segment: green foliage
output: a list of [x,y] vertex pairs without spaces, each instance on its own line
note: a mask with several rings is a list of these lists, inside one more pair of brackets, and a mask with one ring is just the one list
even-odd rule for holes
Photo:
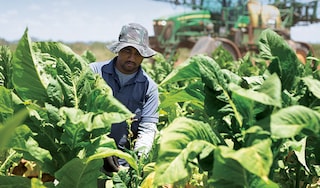
[[26,188],[30,188],[31,186],[31,180],[23,177],[10,177],[0,176],[0,178],[1,186],[11,188],[17,187]]
[[96,60],[96,58],[93,52],[88,50],[86,50],[82,55],[83,58],[85,58],[90,62],[95,62]]
[[[82,187],[95,188],[98,186],[92,182],[97,182],[97,178],[99,175],[99,171],[96,169],[99,169],[102,165],[102,160],[84,161],[78,158],[74,158],[60,169],[60,170],[55,173],[55,177],[60,181],[57,187],[76,187],[74,188]],[[70,169],[74,170],[72,171],[74,172],[70,173]]]
[[[160,146],[158,154],[158,159],[162,159],[157,161],[157,167],[155,175],[155,183],[161,185],[165,184],[179,181],[190,178],[193,171],[194,165],[194,160],[199,156],[203,158],[207,157],[214,148],[212,144],[216,145],[221,142],[219,139],[211,129],[209,125],[204,123],[200,121],[199,122],[194,120],[181,117],[174,120],[168,127],[164,129],[162,134],[167,135],[162,138],[160,142]],[[169,163],[165,161],[172,161]],[[172,176],[173,173],[176,176]]]
[[295,79],[298,76],[300,76],[299,68],[301,64],[298,59],[295,53],[291,48],[284,40],[282,37],[276,34],[271,30],[267,30],[261,34],[259,44],[260,53],[261,57],[267,59],[271,60],[269,67],[270,74],[276,72],[281,80],[282,85],[283,89],[290,91],[294,85]]
[[[3,140],[1,150],[11,149],[22,154],[24,159],[36,162],[41,168],[41,172],[50,174],[59,182],[58,187],[72,186],[73,187],[96,187],[98,177],[101,173],[102,158],[113,155],[121,157],[127,160],[133,169],[137,169],[135,161],[131,156],[117,149],[113,140],[105,136],[109,131],[112,123],[124,121],[131,118],[131,112],[117,100],[113,97],[111,89],[107,86],[102,78],[92,73],[88,65],[88,60],[76,54],[68,47],[61,43],[51,42],[31,42],[26,30],[18,45],[11,62],[13,71],[11,77],[14,90],[1,89],[3,96],[0,111],[8,115],[2,115],[2,121],[7,120],[0,130],[0,136]],[[19,114],[14,112],[21,108],[28,112],[25,121]],[[5,162],[11,162],[9,159],[1,162],[2,167],[8,166]],[[70,169],[77,169],[76,173],[70,173]],[[14,117],[14,121],[9,119]]]
[[167,75],[171,72],[172,72],[173,68],[172,61],[171,63],[166,61],[163,55],[159,54],[154,55],[151,59],[147,59],[141,64],[143,68],[154,81],[159,84],[163,80],[164,80]]
[[236,72],[237,68],[238,70],[239,62],[235,61],[234,60],[232,55],[221,45],[217,47],[212,54],[212,59],[214,60],[218,63],[221,68],[229,70],[233,72]]
[[12,88],[12,84],[10,78],[12,73],[11,64],[12,55],[10,50],[9,47],[5,46],[0,46],[0,86],[4,86],[7,88]]
[[268,67],[267,63],[268,64],[266,60],[260,57],[256,54],[247,53],[243,58],[238,61],[240,61],[240,65],[238,70],[236,72],[238,75],[243,77],[246,76],[258,76],[263,74],[267,68]]
[[[181,95],[175,90],[168,90],[166,96],[161,102],[160,109],[171,115],[168,125],[163,130],[159,150],[160,157],[156,160],[154,186],[169,184],[181,185],[192,181],[190,165],[203,171],[208,174],[205,184],[216,187],[258,187],[280,187],[284,186],[297,187],[302,183],[306,186],[316,183],[311,179],[318,179],[319,160],[315,160],[315,155],[319,156],[319,150],[314,144],[319,142],[319,99],[316,72],[302,66],[292,50],[281,37],[271,30],[265,30],[262,34],[260,39],[261,53],[253,59],[248,56],[242,61],[239,69],[234,69],[238,75],[241,71],[244,78],[222,68],[220,64],[208,57],[199,55],[190,58],[182,65],[170,73],[160,85],[163,89],[166,85],[182,82],[187,84],[182,84],[181,90],[192,89],[190,82],[204,85],[194,90],[202,94],[198,101],[194,100],[195,92],[186,92]],[[202,109],[204,119],[199,118],[196,114],[190,113],[182,115],[198,121],[191,123],[187,120],[181,121],[181,113],[171,113],[187,110],[182,108],[191,103],[199,103],[198,109]],[[201,142],[199,138],[194,138],[193,133],[199,127],[203,127],[202,122],[208,123],[207,132],[216,133],[212,138],[219,138],[219,142],[211,141]],[[260,71],[249,71],[245,73],[241,68],[250,61],[262,62]],[[191,146],[194,141],[203,145],[192,148],[183,144],[182,140],[187,140]],[[198,148],[209,147],[208,153],[201,159],[204,151]],[[179,174],[174,177],[169,176],[172,174]],[[183,129],[192,129],[184,132]],[[267,61],[271,63],[266,67]],[[310,147],[305,147],[308,142]],[[178,169],[174,168],[178,165]]]
[[[156,187],[166,185],[181,187],[188,185],[199,187],[298,187],[315,186],[320,176],[320,130],[318,125],[320,121],[320,89],[319,71],[310,65],[320,62],[317,58],[309,57],[305,67],[300,63],[292,50],[281,37],[271,30],[265,30],[260,37],[260,54],[255,56],[248,54],[242,59],[232,64],[228,55],[221,50],[216,52],[214,58],[202,55],[192,56],[174,70],[172,63],[167,61],[160,54],[143,63],[143,67],[159,85],[160,101],[159,112],[160,116],[159,131],[152,152],[147,156],[137,157],[135,151],[121,151],[117,149],[113,140],[105,136],[109,131],[112,123],[128,120],[132,115],[123,105],[113,98],[111,90],[100,77],[91,73],[88,64],[95,59],[90,53],[79,56],[66,46],[60,43],[50,42],[31,42],[26,32],[20,40],[11,60],[10,55],[5,49],[5,63],[0,66],[12,71],[0,71],[3,75],[3,83],[12,83],[0,87],[1,98],[0,109],[0,141],[1,149],[6,152],[6,158],[0,162],[0,186],[54,187],[53,183],[44,183],[35,178],[31,180],[19,176],[13,177],[7,176],[8,168],[20,157],[34,161],[41,167],[41,172],[51,173],[58,182],[57,187],[96,187],[98,179],[105,179],[107,187]],[[131,166],[109,176],[100,173],[102,158],[114,155],[126,159]]]

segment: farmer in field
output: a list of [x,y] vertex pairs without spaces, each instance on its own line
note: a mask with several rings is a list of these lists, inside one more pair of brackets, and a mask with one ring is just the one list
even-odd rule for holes
[[[132,140],[137,138],[134,147],[141,154],[147,154],[151,149],[157,128],[156,125],[158,121],[158,114],[157,110],[159,101],[158,90],[157,84],[152,80],[140,66],[144,58],[149,58],[157,53],[149,47],[148,31],[142,26],[135,23],[131,23],[123,26],[119,36],[118,41],[110,46],[108,46],[109,50],[117,54],[116,58],[102,62],[98,62],[90,63],[91,69],[96,73],[100,74],[109,86],[112,88],[114,97],[124,104],[131,112],[135,114],[134,120],[131,129],[134,134]],[[129,149],[130,138],[128,136],[128,126],[125,121],[117,124],[113,124],[111,128],[111,132],[108,136],[114,139],[118,148],[122,150],[126,148]],[[104,169],[108,172],[117,172],[119,168],[119,165],[128,166],[125,160],[114,157],[110,157],[105,159],[104,160]]]

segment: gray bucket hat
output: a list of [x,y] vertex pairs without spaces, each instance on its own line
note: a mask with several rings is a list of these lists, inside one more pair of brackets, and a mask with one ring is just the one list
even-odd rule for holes
[[150,57],[156,54],[157,52],[150,48],[149,45],[149,39],[147,30],[142,26],[140,24],[134,23],[130,23],[128,24],[123,26],[119,36],[118,42],[116,42],[107,47],[108,49],[114,53],[117,53],[122,49],[129,46],[136,48],[143,57]]

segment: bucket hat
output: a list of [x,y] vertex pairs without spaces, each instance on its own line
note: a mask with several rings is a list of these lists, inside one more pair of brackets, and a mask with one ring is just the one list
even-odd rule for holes
[[119,35],[118,41],[114,43],[109,46],[107,46],[108,49],[114,53],[117,53],[122,49],[129,46],[136,48],[143,57],[150,57],[156,54],[157,52],[150,48],[149,45],[149,39],[147,30],[142,26],[140,24],[134,23],[130,23],[128,24],[123,26]]

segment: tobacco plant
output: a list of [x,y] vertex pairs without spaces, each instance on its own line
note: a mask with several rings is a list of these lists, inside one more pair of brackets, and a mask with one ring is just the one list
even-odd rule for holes
[[320,142],[319,86],[320,82],[317,78],[318,70],[308,68],[300,63],[294,52],[283,39],[271,30],[265,30],[260,37],[260,57],[270,64],[262,74],[250,76],[240,76],[226,69],[222,69],[216,61],[209,57],[201,55],[194,56],[189,59],[181,66],[167,76],[159,86],[164,87],[168,84],[181,82],[181,87],[162,93],[162,98],[160,110],[167,118],[167,123],[160,133],[158,157],[154,166],[155,170],[150,176],[154,177],[153,181],[145,182],[144,187],[172,184],[179,187],[193,182],[195,171],[203,177],[201,186],[214,187],[311,187],[319,185],[320,150],[317,146]]
[[[1,151],[7,157],[1,160],[1,167],[0,186],[47,187],[97,187],[97,181],[103,174],[100,170],[103,162],[102,158],[113,155],[126,159],[133,169],[138,169],[134,158],[129,154],[116,149],[114,141],[106,136],[109,132],[112,123],[128,120],[132,117],[131,112],[112,96],[112,91],[102,78],[92,73],[88,65],[90,57],[82,57],[76,54],[64,44],[56,42],[32,42],[26,30],[17,47],[12,59],[2,57],[1,67],[5,67],[12,63],[12,74],[2,79],[4,83],[0,88],[1,94],[1,103],[0,107],[2,123],[0,127]],[[29,178],[14,175],[13,170],[21,160],[32,161],[36,168],[36,178]],[[50,181],[44,181],[44,176],[50,177]],[[12,83],[13,88],[4,87]],[[21,172],[21,176],[29,176]],[[25,115],[18,115],[23,111]]]
[[[280,36],[270,30],[264,31],[260,38],[260,53],[254,57],[248,55],[236,62],[236,66],[217,61],[218,57],[212,58],[201,54],[191,57],[179,67],[175,68],[160,55],[154,57],[155,62],[143,65],[147,72],[159,83],[160,99],[161,103],[159,109],[160,118],[158,134],[152,151],[147,157],[138,158],[134,152],[117,150],[113,140],[105,136],[109,131],[112,123],[126,120],[130,123],[131,113],[113,97],[111,91],[102,78],[92,73],[87,65],[96,58],[90,53],[79,56],[60,42],[31,42],[26,30],[12,56],[7,48],[1,48],[0,71],[0,92],[2,96],[0,106],[0,146],[1,150],[0,171],[0,186],[31,187],[97,187],[98,180],[106,179],[105,185],[109,187],[157,187],[161,186],[188,187],[313,187],[319,186],[320,167],[319,132],[320,112],[319,107],[320,90],[319,71],[315,68],[319,60],[310,56],[306,65],[301,64],[293,51]],[[108,177],[101,172],[102,158],[115,155],[126,159],[130,163],[130,168]],[[37,177],[12,176],[14,168],[23,159],[34,162],[27,165],[37,164]],[[252,59],[259,63],[259,69],[253,66]],[[43,181],[46,176],[52,177],[51,181]]]

